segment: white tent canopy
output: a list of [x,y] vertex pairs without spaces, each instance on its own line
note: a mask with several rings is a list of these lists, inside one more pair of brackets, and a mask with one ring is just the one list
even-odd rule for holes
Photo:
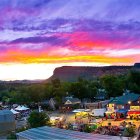
[[21,109],[24,110],[28,110],[30,109],[24,106],[22,106]]
[[20,111],[25,111],[30,109],[24,106],[17,106],[19,107],[15,108],[15,110]]
[[14,109],[16,110],[20,110],[21,106],[19,106]]
[[86,112],[85,109],[76,109],[72,111],[73,113]]
[[13,109],[9,110],[15,115],[15,114],[19,114],[19,112],[18,112]]

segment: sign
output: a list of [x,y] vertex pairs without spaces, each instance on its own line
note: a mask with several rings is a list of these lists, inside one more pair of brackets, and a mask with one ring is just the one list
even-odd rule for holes
[[112,104],[109,104],[107,108],[108,111],[114,112],[115,110],[114,106],[116,105]]
[[130,115],[140,115],[140,111],[128,111],[127,114]]
[[140,111],[140,106],[130,106],[130,110],[133,111]]

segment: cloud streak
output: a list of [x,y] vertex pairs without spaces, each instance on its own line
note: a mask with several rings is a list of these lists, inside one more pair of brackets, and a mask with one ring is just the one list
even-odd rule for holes
[[98,62],[108,64],[124,64],[128,65],[140,60],[140,17],[139,13],[140,3],[138,0],[89,0],[87,3],[87,0],[63,0],[59,1],[55,0],[31,0],[27,2],[26,0],[15,0],[12,2],[9,0],[1,0],[0,3],[0,63],[51,63],[49,64],[58,63],[91,62]]

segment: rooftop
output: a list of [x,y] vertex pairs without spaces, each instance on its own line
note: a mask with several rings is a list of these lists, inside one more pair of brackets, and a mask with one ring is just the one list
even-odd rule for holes
[[66,97],[64,100],[64,102],[68,101],[68,100],[72,103],[82,102],[79,100],[81,99],[70,97]]
[[[114,136],[103,135],[95,134],[90,134],[88,133],[75,131],[62,129],[49,127],[45,126],[43,127],[35,128],[31,129],[18,133],[17,132],[17,136],[21,137],[23,139],[28,139],[26,140],[34,139],[38,140],[39,139],[59,140],[67,140],[65,139],[70,140],[120,140],[120,137]],[[122,139],[125,140],[125,139],[126,138]]]
[[10,110],[0,110],[0,115],[2,115],[11,114],[9,115],[13,114]]
[[14,122],[15,121],[14,114],[9,110],[0,110],[0,123]]
[[117,97],[110,102],[110,103],[121,104],[126,104],[130,101],[133,102],[139,99],[140,98],[140,94],[130,93],[128,93],[122,96],[118,97]]

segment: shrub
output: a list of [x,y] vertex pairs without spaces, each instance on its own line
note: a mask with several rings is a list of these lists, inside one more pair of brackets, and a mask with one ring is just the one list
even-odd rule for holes
[[17,138],[15,133],[12,133],[8,135],[7,138],[7,139],[12,140],[16,140]]
[[124,134],[123,135],[127,137],[131,137],[135,136],[136,130],[137,129],[133,126],[131,126],[127,127],[124,131]]
[[88,125],[85,125],[84,130],[84,132],[90,133],[94,130]]
[[37,127],[46,126],[44,125],[49,124],[49,119],[48,115],[45,114],[47,113],[42,112],[38,113],[40,112],[33,111],[30,115],[28,119],[28,123],[31,125],[29,126],[33,128]]
[[23,127],[16,129],[17,134],[19,132],[20,132],[24,131],[28,129],[28,127]]

